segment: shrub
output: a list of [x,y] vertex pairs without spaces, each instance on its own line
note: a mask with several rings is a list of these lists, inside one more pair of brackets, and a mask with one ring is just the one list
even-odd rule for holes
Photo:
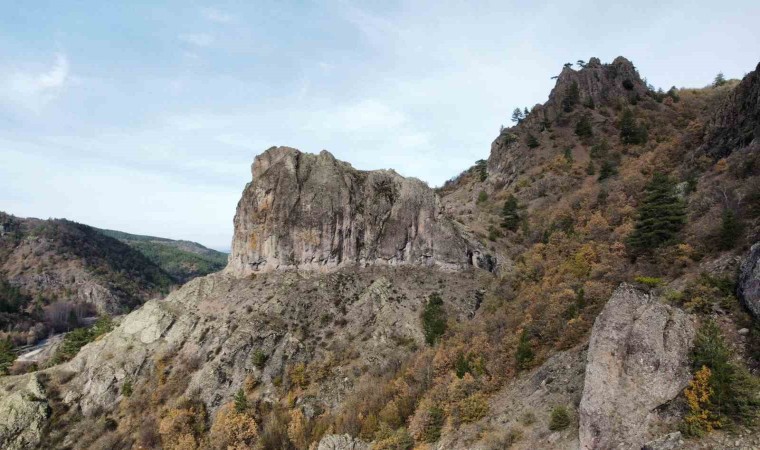
[[527,331],[523,329],[517,348],[515,356],[518,369],[524,369],[529,368],[532,362],[534,357],[534,353],[531,346],[527,335]]
[[400,428],[393,432],[387,425],[383,423],[375,436],[376,441],[373,447],[373,450],[410,450],[414,445],[414,441],[405,428]]
[[659,286],[664,282],[660,277],[637,276],[635,278],[635,282],[643,284],[650,288],[654,288]]
[[425,409],[417,416],[412,420],[412,426],[416,429],[413,431],[415,439],[422,442],[431,443],[436,442],[440,437],[445,418],[443,409],[434,405]]
[[486,397],[481,393],[476,393],[460,401],[457,407],[458,418],[461,423],[472,423],[486,416],[489,410],[489,406]]
[[124,382],[122,385],[121,391],[122,395],[126,397],[130,397],[131,396],[133,392],[133,388],[131,380],[127,379],[126,378]]
[[8,338],[4,340],[0,340],[0,375],[7,375],[11,367],[16,359],[16,355],[13,351],[14,347],[12,343]]
[[557,431],[562,430],[566,428],[570,425],[570,416],[568,411],[566,407],[560,405],[552,409],[550,418],[549,429],[552,431]]
[[526,145],[531,149],[536,148],[540,146],[540,143],[536,137],[531,133],[529,133],[526,141]]
[[259,369],[263,369],[269,357],[263,352],[259,348],[252,353],[251,360],[254,366]]
[[640,145],[646,143],[648,137],[648,133],[646,127],[637,123],[632,111],[630,109],[626,109],[623,113],[620,122],[620,134],[621,142],[625,144]]
[[703,366],[695,375],[684,392],[689,408],[689,412],[685,417],[680,429],[687,435],[692,436],[702,436],[703,434],[711,432],[714,428],[720,428],[721,422],[712,411],[713,406],[711,402],[713,391],[710,385],[711,372],[708,367]]
[[241,413],[245,412],[249,408],[248,400],[245,393],[243,389],[239,389],[236,394],[234,398],[234,404],[236,412]]
[[443,307],[443,301],[441,297],[437,292],[430,295],[423,310],[421,320],[422,318],[423,331],[426,343],[431,346],[435,344],[444,333],[447,327],[445,311]]
[[258,432],[257,425],[254,419],[248,415],[237,411],[236,405],[228,404],[219,409],[210,431],[209,438],[214,447],[222,449],[233,449],[254,448],[258,440]]
[[487,201],[488,199],[488,195],[486,192],[481,190],[478,195],[477,202],[478,203],[482,203]]
[[599,172],[599,176],[597,180],[602,181],[608,178],[617,174],[617,168],[610,160],[606,160],[602,162]]
[[205,407],[201,404],[188,404],[181,407],[169,410],[159,423],[159,431],[161,438],[163,448],[170,450],[182,450],[199,448],[199,438],[204,432],[206,428],[206,414]]

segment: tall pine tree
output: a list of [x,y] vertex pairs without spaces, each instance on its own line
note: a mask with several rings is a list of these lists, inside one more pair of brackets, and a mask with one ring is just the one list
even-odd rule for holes
[[664,174],[656,173],[645,189],[645,196],[638,209],[638,215],[634,230],[626,242],[634,254],[653,249],[672,243],[684,225],[686,220],[685,206],[682,200],[676,195],[673,182]]
[[514,195],[510,195],[505,202],[503,207],[502,214],[503,219],[502,226],[507,229],[511,231],[516,231],[519,225],[520,218],[518,211],[518,204],[517,200]]

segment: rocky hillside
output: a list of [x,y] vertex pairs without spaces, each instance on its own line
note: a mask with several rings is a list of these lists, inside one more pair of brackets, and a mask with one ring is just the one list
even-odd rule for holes
[[170,276],[140,253],[115,239],[105,236],[88,226],[60,219],[50,220],[26,219],[0,213],[0,291],[2,326],[5,335],[19,344],[30,344],[53,331],[64,331],[80,324],[84,317],[103,314],[120,314],[135,308],[149,299],[167,293],[173,281]]
[[547,103],[515,114],[515,126],[500,131],[489,156],[438,191],[389,171],[358,171],[326,152],[315,155],[284,147],[269,149],[255,160],[234,219],[235,231],[227,269],[194,279],[162,300],[151,300],[65,363],[34,373],[0,379],[0,445],[4,448],[127,448],[396,449],[743,449],[758,448],[760,329],[756,315],[760,226],[760,165],[757,139],[746,134],[757,106],[757,75],[706,88],[658,90],[646,85],[631,62],[621,57],[606,65],[594,57],[577,70],[565,66]]
[[171,276],[180,284],[184,283],[195,277],[206,275],[221,270],[226,266],[228,254],[207,248],[195,242],[132,234],[113,230],[98,229],[101,233],[124,242],[141,253]]

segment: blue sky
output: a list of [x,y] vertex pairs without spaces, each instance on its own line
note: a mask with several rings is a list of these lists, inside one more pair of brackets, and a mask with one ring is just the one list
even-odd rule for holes
[[753,69],[760,59],[760,1],[693,2],[510,2],[390,1],[368,2],[193,2],[13,1],[1,0],[0,27],[0,209],[20,216],[63,217],[96,226],[196,241],[221,250],[229,247],[235,206],[247,181],[254,156],[272,145],[289,145],[311,153],[324,149],[362,169],[390,168],[438,186],[490,152],[490,144],[515,107],[544,102],[563,63],[596,56],[606,63],[621,54],[631,59],[648,81],[658,87],[707,85],[719,70],[734,79]]

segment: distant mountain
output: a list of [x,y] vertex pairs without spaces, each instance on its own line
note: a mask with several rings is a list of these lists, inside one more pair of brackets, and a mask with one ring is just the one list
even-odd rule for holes
[[227,263],[228,254],[210,249],[198,243],[184,240],[174,240],[158,237],[132,234],[114,230],[96,229],[105,235],[117,239],[137,250],[168,273],[178,282],[184,283],[193,278],[221,270]]
[[31,218],[21,218],[0,212],[0,323],[5,335],[18,343],[32,343],[51,332],[63,331],[79,324],[85,316],[105,314],[120,314],[131,310],[153,297],[165,295],[175,283],[174,278],[137,250],[86,225],[62,219],[43,220]]

